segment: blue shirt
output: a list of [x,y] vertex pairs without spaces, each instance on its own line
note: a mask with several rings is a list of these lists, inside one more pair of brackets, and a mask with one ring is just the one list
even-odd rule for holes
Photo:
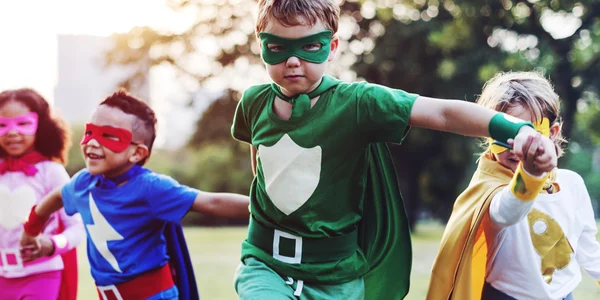
[[62,190],[63,205],[68,215],[79,212],[86,227],[88,256],[92,276],[98,286],[118,284],[129,281],[144,272],[164,266],[169,260],[163,231],[167,222],[179,222],[188,211],[198,195],[198,190],[181,185],[168,176],[160,175],[141,167],[138,173],[121,186],[109,189],[96,187],[99,176],[93,176],[85,169],[77,173],[73,178]]

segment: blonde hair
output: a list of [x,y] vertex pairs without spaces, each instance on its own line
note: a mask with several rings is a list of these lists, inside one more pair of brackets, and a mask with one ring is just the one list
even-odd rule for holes
[[332,31],[333,35],[337,32],[340,9],[335,0],[258,0],[258,16],[255,29],[257,34],[265,29],[269,21],[275,19],[286,26],[308,25],[313,26],[320,20],[327,29]]
[[[507,113],[517,106],[521,106],[532,113],[534,122],[537,122],[543,118],[548,118],[551,127],[555,124],[559,124],[559,130],[557,134],[551,137],[556,146],[557,155],[560,157],[564,154],[563,145],[566,141],[562,135],[562,127],[560,115],[560,101],[559,96],[555,93],[552,85],[542,74],[535,72],[508,72],[506,73],[499,73],[485,83],[482,93],[477,101],[477,103],[485,107],[501,112]],[[486,152],[489,152],[489,144],[485,143],[487,148]]]

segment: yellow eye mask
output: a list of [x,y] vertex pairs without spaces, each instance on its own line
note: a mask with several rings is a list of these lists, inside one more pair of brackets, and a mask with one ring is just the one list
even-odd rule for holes
[[[547,137],[551,136],[550,135],[550,128],[549,119],[544,117],[540,121],[535,124],[534,123],[534,128],[543,135]],[[489,137],[490,150],[492,153],[497,154],[501,153],[510,149],[507,144],[501,143],[490,138]]]

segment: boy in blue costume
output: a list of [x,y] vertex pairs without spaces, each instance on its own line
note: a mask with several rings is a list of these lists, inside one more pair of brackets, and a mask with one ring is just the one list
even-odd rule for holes
[[[188,211],[200,212],[225,217],[248,217],[248,196],[225,193],[208,193],[178,184],[175,180],[141,167],[149,157],[155,137],[156,118],[151,108],[141,101],[121,90],[109,97],[98,106],[86,128],[81,147],[87,168],[77,173],[65,186],[50,193],[42,203],[32,209],[22,240],[23,248],[31,247],[36,250],[35,237],[43,227],[48,216],[63,206],[68,214],[80,213],[84,222],[88,239],[88,255],[92,276],[96,283],[100,299],[178,299],[179,292],[175,282],[188,282],[178,286],[184,289],[181,293],[189,299],[197,298],[197,292],[188,290],[191,274],[193,283],[193,275],[179,226],[174,227]],[[174,244],[169,245],[164,233]],[[177,258],[178,262],[169,261],[170,257]],[[167,247],[172,251],[170,256]]]

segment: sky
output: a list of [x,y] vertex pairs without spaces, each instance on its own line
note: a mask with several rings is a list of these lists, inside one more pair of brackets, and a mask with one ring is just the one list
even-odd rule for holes
[[189,25],[190,18],[184,18],[164,6],[165,0],[51,0],[0,0],[0,40],[0,90],[27,86],[36,89],[52,103],[57,74],[56,49],[57,45],[56,38],[57,34],[77,34],[103,36],[108,36],[114,32],[123,33],[135,26],[152,26],[156,28],[167,28],[174,31],[180,30]]

